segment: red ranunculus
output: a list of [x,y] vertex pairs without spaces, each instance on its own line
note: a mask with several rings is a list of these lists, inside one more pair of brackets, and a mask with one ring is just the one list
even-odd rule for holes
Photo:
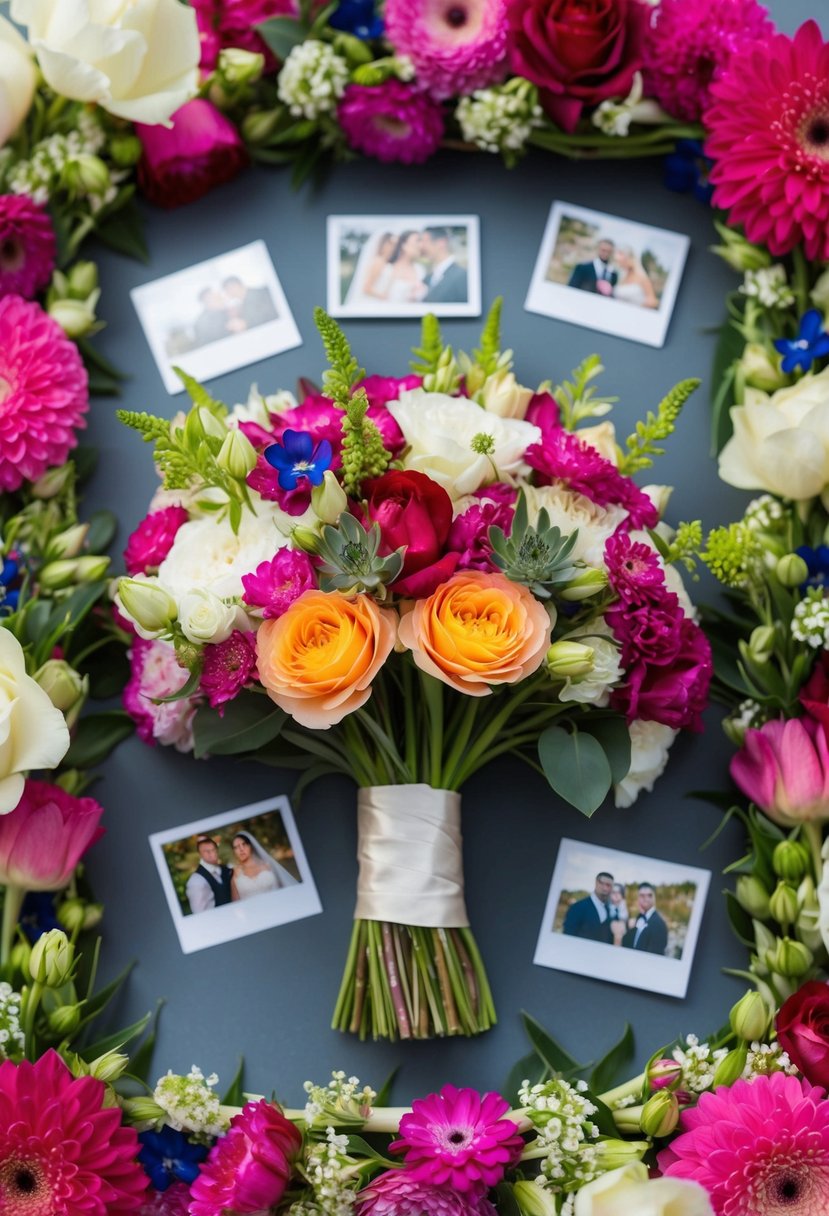
[[[394,590],[400,594],[421,596],[430,594],[438,584],[449,577],[457,564],[458,554],[446,554],[440,562],[452,522],[453,511],[450,497],[442,487],[426,475],[415,471],[393,471],[365,483],[368,521],[379,523],[382,539],[380,553],[387,554],[405,545],[404,560],[400,578],[394,583]],[[433,569],[434,577],[424,577]]]
[[794,1064],[809,1082],[829,1088],[829,985],[817,980],[806,983],[783,1004],[777,1016],[776,1024],[779,1042]]
[[509,0],[507,13],[509,58],[512,71],[539,86],[541,103],[553,121],[566,131],[574,131],[585,106],[593,106],[610,97],[626,97],[630,91],[635,72],[641,68],[644,36],[650,6],[638,0]]
[[138,166],[139,185],[145,196],[160,206],[173,207],[191,202],[203,196],[215,186],[231,179],[248,161],[246,150],[235,126],[206,99],[193,99],[174,113],[172,128],[156,125],[136,124],[136,130],[143,147],[143,155]]
[[813,672],[809,679],[800,691],[799,700],[808,715],[820,723],[829,738],[829,651],[823,651]]

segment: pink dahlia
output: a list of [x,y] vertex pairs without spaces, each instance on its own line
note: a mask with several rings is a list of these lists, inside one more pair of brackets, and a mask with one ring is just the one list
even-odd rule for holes
[[293,0],[191,0],[191,5],[195,10],[202,45],[201,66],[205,71],[211,71],[215,68],[219,53],[225,47],[240,48],[258,53],[264,53],[266,60],[265,71],[273,71],[277,65],[277,61],[267,45],[255,30],[255,26],[264,22],[277,15],[296,16],[297,6]]
[[644,46],[645,95],[654,97],[672,116],[687,121],[697,121],[710,103],[710,83],[719,77],[728,65],[733,54],[749,45],[769,38],[774,32],[774,26],[764,8],[754,0],[663,0],[653,11]]
[[389,1171],[377,1177],[358,1194],[356,1201],[356,1216],[496,1216],[496,1210],[486,1198],[473,1193],[461,1194],[445,1187],[439,1187],[417,1181],[408,1169]]
[[122,1126],[120,1109],[106,1104],[106,1085],[91,1077],[74,1078],[62,1059],[52,1049],[34,1063],[0,1063],[0,1210],[7,1216],[118,1216],[139,1211],[148,1180],[136,1159],[139,1146],[135,1129]]
[[386,36],[397,54],[408,56],[414,64],[418,86],[424,89],[436,100],[443,100],[458,94],[467,94],[503,80],[506,70],[506,31],[505,0],[423,0],[387,0],[384,12]]
[[156,705],[156,699],[170,696],[185,685],[188,673],[178,664],[174,646],[164,641],[148,641],[135,637],[130,650],[131,676],[123,691],[123,704],[135,721],[139,738],[150,744],[173,745],[178,751],[187,752],[193,749],[193,719],[201,699],[194,695]]
[[825,1099],[825,1091],[795,1077],[776,1072],[702,1094],[697,1106],[682,1113],[682,1133],[659,1156],[659,1165],[664,1175],[695,1180],[708,1191],[717,1216],[814,1216],[829,1211],[829,1103]]
[[752,45],[734,55],[722,77],[711,85],[713,104],[703,117],[709,132],[704,151],[715,161],[709,177],[714,186],[713,205],[728,211],[731,225],[742,224],[749,240],[767,246],[774,256],[782,256],[802,242],[807,257],[813,260],[829,259],[829,44],[824,43],[817,22],[807,21],[792,38],[778,33],[760,46]]
[[261,609],[261,615],[265,618],[280,617],[298,597],[308,590],[316,588],[317,584],[313,566],[308,555],[300,551],[280,549],[273,558],[260,564],[254,573],[242,576],[245,603],[255,609]]
[[71,449],[76,445],[75,429],[85,425],[83,417],[88,408],[88,386],[87,375],[77,348],[64,334],[59,325],[34,302],[28,302],[17,296],[0,297],[0,491],[16,490],[26,481],[35,481],[49,468],[65,463]]
[[514,1122],[504,1117],[510,1106],[500,1095],[491,1092],[483,1095],[472,1089],[457,1089],[447,1083],[440,1092],[412,1102],[412,1111],[400,1119],[400,1139],[390,1144],[390,1151],[405,1156],[407,1174],[415,1181],[480,1195],[501,1181],[506,1167],[516,1163],[523,1148],[523,1141]]
[[222,1216],[223,1212],[244,1213],[262,1212],[275,1206],[284,1194],[291,1175],[291,1162],[301,1146],[301,1136],[295,1125],[285,1118],[275,1106],[265,1100],[249,1103],[231,1121],[229,1131],[216,1142],[191,1188],[190,1216]]
[[49,283],[56,260],[56,238],[48,212],[26,196],[0,195],[0,296],[18,295],[30,300]]
[[234,699],[239,692],[256,677],[256,650],[255,633],[251,631],[245,632],[235,630],[225,642],[204,646],[204,660],[200,681],[200,691],[206,695],[211,707],[222,709],[225,703]]
[[409,84],[392,79],[379,86],[348,85],[338,108],[338,119],[350,147],[383,162],[422,163],[435,153],[442,139],[444,130],[443,114],[439,105]]
[[124,552],[125,565],[128,575],[155,573],[169,552],[178,530],[189,518],[188,512],[181,506],[172,506],[151,513],[145,517],[129,537]]

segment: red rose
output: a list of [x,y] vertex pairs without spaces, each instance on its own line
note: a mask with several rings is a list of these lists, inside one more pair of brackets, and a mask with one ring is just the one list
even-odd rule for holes
[[143,147],[143,155],[138,166],[138,179],[141,190],[149,200],[161,206],[172,207],[188,203],[200,198],[215,186],[232,178],[248,161],[246,150],[235,126],[207,100],[195,99],[188,102],[172,115],[173,126],[169,128],[159,125],[136,124],[135,128]]
[[641,68],[644,36],[649,8],[639,0],[508,0],[508,45],[511,70],[538,85],[542,105],[553,121],[566,131],[574,131],[584,106],[593,106],[610,97],[626,98],[631,89],[634,73]]
[[457,564],[458,554],[447,554],[441,557],[451,527],[453,512],[451,499],[445,490],[425,474],[414,471],[394,471],[366,482],[364,488],[367,494],[367,514],[369,521],[379,523],[382,539],[380,553],[387,554],[405,545],[404,560],[400,578],[394,583],[394,590],[400,594],[420,596],[431,594],[435,587],[450,576]]
[[829,1088],[829,985],[820,981],[812,981],[805,984],[784,1003],[777,1016],[776,1024],[779,1042],[790,1058],[792,1062],[811,1083]]

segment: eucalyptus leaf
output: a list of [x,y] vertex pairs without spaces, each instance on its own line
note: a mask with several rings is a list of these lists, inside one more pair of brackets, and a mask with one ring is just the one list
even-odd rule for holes
[[256,31],[274,54],[277,59],[284,61],[293,49],[305,40],[306,32],[301,23],[294,18],[286,16],[277,16],[255,26]]
[[81,718],[75,729],[69,749],[63,761],[65,767],[85,769],[95,767],[104,761],[118,744],[133,734],[135,725],[131,717],[124,710],[115,709],[87,715]]
[[244,692],[226,705],[223,717],[215,710],[204,707],[198,710],[194,719],[194,753],[197,759],[207,755],[232,755],[253,751],[276,738],[287,719],[287,715],[268,699],[258,694]]
[[576,730],[570,731],[554,725],[543,732],[538,741],[538,754],[545,775],[552,789],[562,798],[589,818],[603,802],[612,784],[612,772],[610,763],[600,743],[590,734]]
[[631,763],[631,744],[630,731],[623,717],[607,717],[590,722],[588,733],[594,736],[601,745],[610,766],[613,785],[620,782],[629,774]]
[[93,513],[88,520],[89,528],[85,543],[87,551],[93,554],[102,554],[107,550],[116,535],[118,524],[117,518],[113,512],[108,510],[100,510]]

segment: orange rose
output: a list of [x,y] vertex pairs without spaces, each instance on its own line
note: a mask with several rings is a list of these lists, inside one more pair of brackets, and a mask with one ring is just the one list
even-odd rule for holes
[[362,594],[350,599],[337,592],[328,593],[314,590],[303,593],[279,618],[266,620],[257,632],[257,663],[261,681],[273,701],[302,725],[312,729],[327,729],[364,704],[371,694],[371,683],[394,646],[396,617],[392,611],[379,608],[373,600]]
[[491,685],[519,682],[539,666],[550,644],[552,621],[547,611],[526,588],[509,580],[503,574],[463,571],[439,586],[430,597],[416,602],[412,610],[402,618],[399,628],[399,639],[411,651],[418,667],[466,695],[485,696],[492,691]]

